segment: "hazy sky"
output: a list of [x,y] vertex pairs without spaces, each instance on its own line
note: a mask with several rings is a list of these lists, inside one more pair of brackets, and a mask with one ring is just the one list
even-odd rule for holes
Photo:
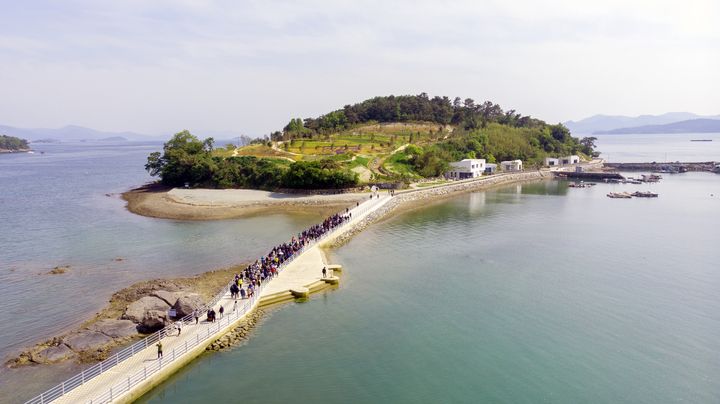
[[716,0],[470,1],[464,2],[422,1],[304,1],[88,0],[32,1],[0,0],[0,124],[28,127],[53,127],[75,124],[106,130],[129,130],[153,134],[174,132],[183,129],[231,130],[258,136],[280,128],[292,117],[314,116],[377,95],[422,93],[487,100],[551,122],[582,118],[597,113],[632,115],[673,111],[720,114],[720,1]]

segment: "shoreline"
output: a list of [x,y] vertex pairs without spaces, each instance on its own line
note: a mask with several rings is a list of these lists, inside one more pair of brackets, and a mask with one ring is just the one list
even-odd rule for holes
[[153,184],[148,184],[122,193],[121,198],[126,201],[126,209],[131,212],[143,216],[163,219],[184,220],[217,220],[232,219],[273,212],[280,208],[285,212],[308,213],[308,212],[324,214],[331,210],[335,210],[366,199],[368,194],[353,193],[325,195],[299,195],[250,190],[179,189]]
[[[333,238],[331,242],[324,244],[320,249],[323,260],[327,262],[328,249],[333,249],[345,244],[356,234],[363,230],[371,224],[390,217],[398,208],[416,209],[423,206],[430,200],[434,202],[463,193],[481,190],[523,182],[531,182],[552,178],[549,172],[534,171],[485,177],[435,186],[398,192],[390,201],[364,218],[351,228]],[[202,294],[210,296],[223,287],[240,265],[224,269],[205,272],[194,276],[174,279],[163,278],[137,283],[113,294],[109,302],[99,313],[83,322],[81,326],[69,333],[81,331],[104,319],[115,318],[126,304],[138,297],[133,291],[149,285],[161,285],[154,289],[161,289],[168,283],[185,281],[189,291],[198,292],[197,279],[217,275],[217,284],[215,290],[207,290]],[[26,355],[23,361],[22,355],[7,362],[5,366],[21,367],[46,365],[47,369],[54,365],[67,364],[70,360],[64,360],[49,364],[39,364],[31,360],[33,355]],[[128,339],[123,339],[96,355],[76,356],[80,363],[91,363],[101,359],[113,350],[128,344]],[[244,327],[241,332],[237,332],[234,337],[229,337],[224,340],[225,344],[214,346],[212,350],[222,349],[247,338],[244,334],[250,331]],[[26,348],[25,352],[46,348],[49,342],[57,339],[57,337]],[[275,208],[284,204],[272,204],[272,206],[263,206],[264,210]],[[133,296],[124,300],[116,298],[120,295]],[[261,311],[253,319],[258,320],[263,316]],[[328,205],[320,204],[322,208],[329,209]],[[230,334],[238,330],[230,330]],[[321,288],[313,291],[325,290]]]

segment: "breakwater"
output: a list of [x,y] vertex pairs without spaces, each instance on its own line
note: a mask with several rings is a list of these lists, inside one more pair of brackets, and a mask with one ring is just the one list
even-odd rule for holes
[[668,162],[619,163],[605,163],[604,167],[611,168],[622,171],[665,171],[669,170],[677,172],[699,171],[702,172],[720,172],[718,168],[720,166],[720,162],[712,161],[707,162],[676,162],[672,163]]
[[625,178],[621,174],[614,172],[573,172],[569,171],[565,172],[557,171],[553,172],[556,177],[561,178],[573,179],[590,180],[598,180],[615,179],[622,180]]
[[336,247],[343,245],[355,235],[371,224],[381,219],[397,208],[404,204],[415,203],[424,200],[447,197],[466,192],[470,192],[487,188],[521,182],[543,180],[551,177],[548,171],[531,171],[529,172],[507,173],[456,182],[449,184],[444,184],[430,187],[397,192],[389,202],[364,217],[359,223],[333,239],[329,246]]

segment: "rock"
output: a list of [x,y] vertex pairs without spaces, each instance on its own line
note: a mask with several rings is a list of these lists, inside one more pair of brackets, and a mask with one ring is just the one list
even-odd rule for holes
[[181,292],[171,292],[163,290],[158,290],[151,293],[151,296],[157,297],[161,299],[166,302],[169,306],[173,306],[176,302],[178,298],[184,294]]
[[194,310],[198,309],[203,308],[204,304],[202,297],[198,294],[188,294],[177,299],[173,307],[176,311],[176,317],[180,318],[193,313]]
[[113,341],[112,339],[104,334],[96,331],[91,331],[87,330],[71,334],[69,336],[65,337],[63,341],[65,345],[69,346],[72,350],[77,352],[80,351],[99,348]]
[[130,320],[101,320],[91,326],[91,329],[106,335],[112,338],[124,338],[133,336],[137,334],[137,325]]
[[125,312],[122,317],[124,319],[130,320],[136,323],[141,323],[143,320],[147,312],[152,310],[157,311],[167,311],[170,307],[170,305],[160,298],[153,296],[146,296],[128,305]]
[[61,361],[69,358],[75,355],[75,352],[68,347],[66,344],[61,344],[57,346],[52,346],[44,349],[36,353],[32,353],[32,361],[38,363],[52,363]]
[[164,327],[167,321],[167,310],[151,310],[146,312],[143,318],[138,326],[138,330],[144,333],[148,333],[156,331]]

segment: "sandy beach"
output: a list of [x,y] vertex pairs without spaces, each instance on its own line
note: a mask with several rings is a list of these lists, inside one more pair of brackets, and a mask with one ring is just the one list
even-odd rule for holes
[[184,220],[217,220],[234,218],[275,211],[280,207],[285,211],[313,211],[319,213],[325,213],[347,207],[367,198],[368,193],[314,194],[296,194],[244,189],[199,189],[165,188],[154,185],[149,185],[123,193],[122,198],[127,201],[127,210],[140,215],[160,218]]

